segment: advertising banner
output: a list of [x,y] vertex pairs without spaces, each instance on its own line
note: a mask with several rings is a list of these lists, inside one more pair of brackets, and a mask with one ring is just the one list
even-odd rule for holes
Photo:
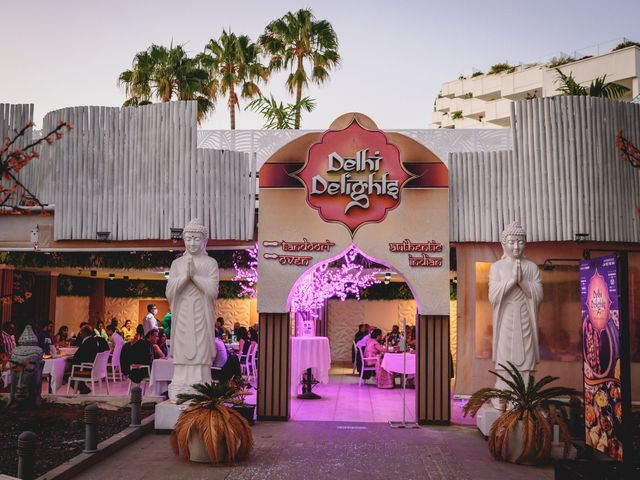
[[611,255],[580,261],[580,285],[582,317],[585,423],[585,444],[619,461],[623,460],[623,438],[625,437],[623,429],[623,394],[621,380],[621,341],[620,308],[618,300],[619,279],[616,256]]

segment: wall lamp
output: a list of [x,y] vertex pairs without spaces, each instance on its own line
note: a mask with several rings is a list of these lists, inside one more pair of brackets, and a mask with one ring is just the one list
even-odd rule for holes
[[108,241],[110,236],[110,233],[112,232],[106,231],[98,231],[96,232],[97,240],[100,241]]
[[181,239],[182,239],[183,229],[181,228],[177,228],[171,227],[170,230],[171,234],[170,235],[171,240],[175,243]]
[[543,270],[548,271],[553,271],[557,265],[554,265],[553,261],[554,262],[564,262],[577,263],[581,260],[580,259],[574,258],[549,258],[551,259],[546,259],[543,264]]
[[590,233],[576,233],[574,234],[575,242],[578,243],[583,243],[589,240]]
[[115,274],[111,273],[109,273],[108,278],[109,276],[109,280],[114,280],[115,276]]
[[392,274],[391,272],[386,272],[384,276],[384,280],[383,281],[385,285],[387,285],[389,284],[391,280]]

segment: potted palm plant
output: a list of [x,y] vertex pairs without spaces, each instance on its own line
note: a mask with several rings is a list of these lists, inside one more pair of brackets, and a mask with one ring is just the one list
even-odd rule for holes
[[226,382],[217,384],[209,383],[193,385],[194,393],[179,394],[177,404],[189,403],[189,407],[180,416],[171,437],[171,443],[174,453],[192,461],[230,464],[243,459],[248,456],[253,446],[253,438],[252,431],[247,421],[241,414],[226,405],[236,402],[241,393],[235,385]]
[[558,377],[546,376],[537,382],[532,374],[526,384],[521,374],[510,361],[507,366],[499,364],[506,372],[506,376],[490,370],[510,387],[505,389],[483,388],[474,393],[464,408],[464,415],[475,416],[479,409],[487,402],[494,399],[499,400],[505,407],[502,414],[493,424],[489,433],[489,449],[494,458],[501,461],[528,464],[537,464],[549,459],[553,437],[553,424],[558,425],[564,446],[564,456],[567,454],[571,445],[569,429],[566,422],[566,416],[562,403],[552,399],[562,396],[574,396],[579,393],[572,388],[562,387],[542,388],[558,379]]

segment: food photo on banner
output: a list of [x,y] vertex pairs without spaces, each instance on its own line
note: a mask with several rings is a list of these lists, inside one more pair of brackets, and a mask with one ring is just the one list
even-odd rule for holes
[[580,266],[580,284],[582,315],[583,356],[585,419],[585,444],[619,461],[623,460],[624,435],[622,426],[623,418],[622,386],[621,382],[620,313],[618,298],[618,275],[616,257],[612,255],[581,261]]

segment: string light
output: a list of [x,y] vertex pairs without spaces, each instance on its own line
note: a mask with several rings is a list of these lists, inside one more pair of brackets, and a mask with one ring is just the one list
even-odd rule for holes
[[306,272],[291,294],[291,309],[293,313],[299,312],[312,318],[317,318],[317,312],[324,304],[327,299],[336,297],[343,302],[350,294],[359,300],[361,291],[372,285],[382,283],[375,276],[381,271],[377,269],[365,271],[364,266],[356,262],[359,252],[356,246],[352,246],[341,259],[342,263],[340,267],[330,267],[328,262],[320,265]]

